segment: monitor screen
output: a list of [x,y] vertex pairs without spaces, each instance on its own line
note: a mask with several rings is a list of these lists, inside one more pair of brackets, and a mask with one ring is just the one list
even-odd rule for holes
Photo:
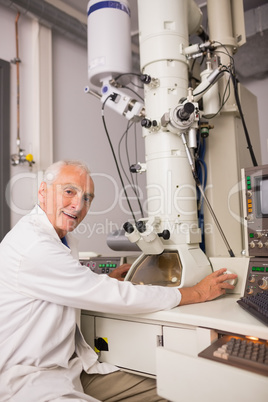
[[265,176],[260,176],[255,178],[256,188],[256,192],[257,212],[257,216],[261,218],[268,217],[268,175],[263,175]]

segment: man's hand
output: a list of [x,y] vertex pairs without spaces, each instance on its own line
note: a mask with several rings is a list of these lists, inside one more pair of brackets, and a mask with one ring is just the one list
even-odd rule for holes
[[131,265],[129,264],[122,264],[122,265],[114,269],[109,275],[112,278],[114,278],[120,281],[123,281],[127,273],[130,268]]
[[205,301],[212,300],[226,293],[226,289],[234,289],[235,286],[231,285],[225,281],[237,278],[237,274],[225,274],[226,268],[222,268],[214,272],[206,277],[194,286],[187,288],[183,288],[179,289],[182,296],[181,300],[180,305],[203,302]]

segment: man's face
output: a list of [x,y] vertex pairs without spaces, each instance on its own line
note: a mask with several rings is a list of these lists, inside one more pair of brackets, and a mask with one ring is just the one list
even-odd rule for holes
[[94,196],[94,185],[90,176],[82,169],[78,167],[69,165],[63,166],[57,178],[52,185],[47,187],[46,183],[41,183],[39,191],[39,199],[41,208],[45,211],[50,221],[60,238],[64,237],[67,232],[73,231],[84,218],[88,211],[92,200]]

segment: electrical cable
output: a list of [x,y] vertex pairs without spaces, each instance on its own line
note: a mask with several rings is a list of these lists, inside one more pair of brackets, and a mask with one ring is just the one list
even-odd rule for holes
[[192,63],[191,67],[189,71],[189,78],[188,76],[189,85],[188,83],[189,87],[192,87],[192,83],[191,82],[194,77],[193,76],[193,72],[195,64],[197,59],[195,58]]
[[250,153],[251,158],[252,160],[253,166],[258,166],[258,164],[254,153],[252,144],[250,138],[249,134],[245,121],[241,105],[240,101],[239,96],[237,85],[237,80],[235,76],[231,73],[232,82],[233,82],[235,98],[239,112],[241,119],[245,135],[247,143],[247,147]]
[[140,78],[140,73],[135,73],[132,72],[128,73],[122,73],[115,77],[114,80],[116,81],[123,76],[136,76]]
[[15,22],[16,40],[16,57],[15,62],[16,66],[17,86],[17,138],[18,154],[19,156],[20,148],[20,70],[19,45],[18,23],[18,21],[20,16],[20,12],[18,12],[16,18]]
[[250,138],[250,137],[246,124],[239,96],[238,85],[238,81],[236,77],[234,58],[231,55],[226,47],[220,42],[216,41],[213,43],[217,43],[225,49],[225,52],[219,51],[216,52],[221,53],[228,55],[230,59],[230,63],[232,68],[225,66],[225,67],[229,73],[233,84],[235,98],[238,109],[242,123],[247,144],[247,147],[249,151],[253,165],[254,166],[258,166],[258,164],[254,153],[252,144]]
[[[137,73],[123,73],[114,78],[114,82],[115,80],[116,82],[123,76],[137,76],[139,79],[141,76],[141,75]],[[139,86],[139,85],[132,81],[130,81],[131,84],[137,88],[142,89],[144,88],[143,85]]]
[[[137,73],[123,73],[121,74],[120,74],[116,77],[113,79],[116,83],[121,77],[126,76],[135,76],[139,78],[140,80],[141,74]],[[139,86],[139,85],[132,81],[130,81],[131,84],[137,88],[142,89],[143,89],[143,86]],[[119,83],[120,87],[124,87],[130,89],[129,87],[125,86],[124,85]],[[138,93],[137,95],[139,96]]]
[[[201,139],[198,145],[198,154],[196,151],[195,170],[192,165],[193,174],[199,194],[197,197],[199,204],[198,208],[199,212],[199,226],[201,229],[202,239],[203,237],[203,201],[204,199],[224,242],[231,257],[235,257],[223,232],[215,214],[204,192],[206,185],[206,165],[204,159],[204,150],[201,145]],[[243,114],[238,91],[238,81],[236,77],[235,70],[234,60],[225,46],[218,42],[221,46],[225,49],[226,53],[220,52],[228,55],[230,59],[230,67],[226,66],[223,66],[224,69],[220,72],[205,90],[196,95],[198,95],[207,90],[215,81],[221,72],[229,72],[229,78],[224,91],[220,109],[214,115],[209,117],[204,115],[205,118],[213,118],[219,113],[230,96],[230,82],[232,79],[234,90],[234,94],[236,102],[241,119],[245,135],[252,161],[254,166],[257,166],[257,162],[255,157]],[[202,241],[201,247],[205,246]],[[226,98],[227,89],[229,90]],[[205,146],[205,141],[203,143]]]
[[125,186],[120,170],[116,156],[114,150],[109,134],[106,123],[104,115],[104,108],[108,99],[113,98],[113,95],[109,95],[105,100],[103,103],[102,108],[102,119],[106,135],[111,149],[112,153],[116,166],[119,177],[123,190],[125,194],[128,205],[133,218],[135,223],[137,222],[129,200],[128,195],[126,191]]
[[[204,138],[201,138],[200,131],[199,129],[198,136],[198,144],[197,149],[195,155],[196,167],[197,175],[199,180],[202,184],[202,188],[205,190],[207,182],[207,167],[205,162],[205,158],[206,142]],[[197,188],[197,203],[198,217],[199,225],[201,232],[201,236],[202,240],[200,244],[201,249],[205,252],[205,244],[204,221],[204,199],[198,187]]]
[[131,128],[134,123],[133,121],[131,125],[129,121],[128,121],[127,126],[127,128],[124,132],[119,141],[118,146],[118,156],[121,168],[124,174],[126,179],[127,179],[130,185],[130,181],[126,171],[123,164],[121,156],[121,145],[123,140],[127,134],[128,130]]
[[[141,205],[139,196],[138,191],[135,186],[135,183],[133,179],[133,174],[131,173],[132,184],[130,183],[132,189],[136,196],[139,206],[142,217],[144,217],[143,210]],[[129,157],[128,146],[128,130],[126,133],[125,140],[126,138],[125,144],[126,154],[128,162],[128,166],[130,167],[131,165]],[[136,176],[137,178],[137,173]],[[136,160],[137,162],[137,159]]]
[[235,72],[235,66],[234,59],[230,53],[225,45],[218,41],[216,41],[212,42],[218,44],[225,49],[225,52],[217,50],[217,53],[221,53],[227,55],[230,59],[231,64]]
[[[126,179],[131,187],[136,197],[137,201],[139,205],[141,216],[144,217],[143,209],[141,204],[140,199],[138,192],[138,182],[134,183],[133,177],[131,173],[132,183],[127,174],[124,168],[121,157],[121,145],[124,138],[127,138],[128,133],[129,129],[133,126],[134,122],[128,122],[127,127],[127,128],[121,137],[121,138],[118,145],[118,150],[119,160],[121,167]],[[126,153],[128,161],[128,166],[130,166],[129,156],[127,144],[127,139],[126,141]],[[136,140],[137,142],[136,135],[136,129],[135,132],[135,147],[136,161],[137,159],[137,151]],[[135,126],[136,128],[136,123]]]

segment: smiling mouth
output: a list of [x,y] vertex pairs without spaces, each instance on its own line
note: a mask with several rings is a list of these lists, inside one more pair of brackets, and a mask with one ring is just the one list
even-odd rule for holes
[[77,219],[77,216],[75,215],[73,215],[64,211],[62,211],[63,213],[64,214],[68,216],[69,217],[74,218],[72,219]]

